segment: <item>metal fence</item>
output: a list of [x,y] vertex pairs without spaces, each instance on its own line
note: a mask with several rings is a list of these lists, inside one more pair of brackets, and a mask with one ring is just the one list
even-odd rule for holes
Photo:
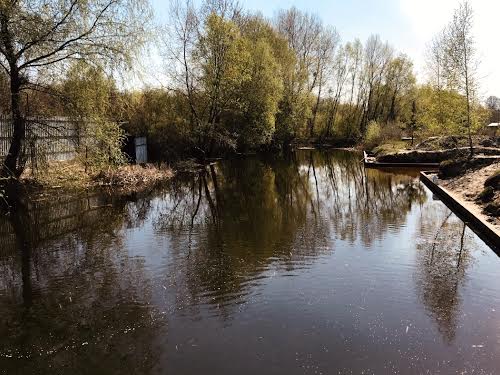
[[[81,143],[82,139],[80,132],[81,127],[78,122],[66,117],[41,118],[33,117],[26,118],[26,138],[24,146],[25,153],[29,155],[43,155],[49,160],[69,160],[74,158]],[[0,115],[0,158],[5,157],[8,153],[13,132],[13,123],[10,116]]]
[[[96,224],[101,225],[99,220],[102,219],[103,209],[108,209],[109,197],[99,195],[92,194],[84,196],[64,196],[57,199],[44,201],[29,201],[26,205],[27,210],[23,214],[22,221],[23,227],[16,230],[22,230],[25,240],[29,239],[29,244],[34,247],[39,247],[49,242],[54,239],[60,238],[79,231],[84,231]],[[2,257],[17,254],[18,241],[23,239],[16,239],[16,231],[11,220],[5,215],[0,215],[0,264]]]

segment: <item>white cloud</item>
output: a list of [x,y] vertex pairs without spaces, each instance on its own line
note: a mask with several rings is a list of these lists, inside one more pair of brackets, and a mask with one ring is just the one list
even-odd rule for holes
[[[475,13],[474,21],[475,25],[474,32],[477,44],[478,57],[481,63],[479,75],[483,95],[500,95],[500,0],[470,0]],[[412,31],[413,39],[411,49],[407,49],[408,53],[415,59],[417,71],[422,75],[424,64],[424,54],[427,43],[448,23],[452,16],[454,10],[459,4],[459,0],[399,0],[401,14],[407,21]],[[399,46],[404,50],[405,46]]]

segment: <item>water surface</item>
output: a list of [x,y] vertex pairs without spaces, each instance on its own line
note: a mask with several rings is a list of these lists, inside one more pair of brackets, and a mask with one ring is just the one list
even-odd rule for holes
[[390,173],[364,169],[357,153],[302,151],[288,157],[258,157],[222,162],[195,175],[177,177],[165,188],[147,194],[124,196],[49,197],[35,202],[25,200],[14,215],[0,218],[0,374],[312,374],[465,373],[494,374],[500,370],[500,258],[422,185],[415,173]]

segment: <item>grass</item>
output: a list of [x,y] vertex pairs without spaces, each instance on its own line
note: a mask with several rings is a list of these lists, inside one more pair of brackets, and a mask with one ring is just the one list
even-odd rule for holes
[[409,147],[409,143],[404,141],[388,141],[376,147],[372,150],[377,156],[380,156],[393,153],[402,150],[407,150]]

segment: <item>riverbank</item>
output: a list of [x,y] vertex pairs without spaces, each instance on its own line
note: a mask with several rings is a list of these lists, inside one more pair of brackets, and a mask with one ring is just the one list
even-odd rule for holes
[[437,179],[437,183],[459,197],[466,202],[467,208],[476,215],[484,219],[494,226],[496,230],[500,232],[500,191],[497,185],[491,182],[492,178],[500,172],[500,162],[499,162],[477,169],[467,170],[464,174],[448,179]]
[[438,173],[422,173],[423,182],[431,188],[435,194],[449,204],[451,208],[463,215],[464,219],[473,225],[491,241],[497,249],[499,249],[498,238],[500,235],[500,162],[496,162],[482,167],[475,167],[464,163],[463,168],[461,173],[452,177],[445,177],[442,170]]
[[[397,141],[385,143],[378,146],[371,150],[371,154],[375,157],[377,162],[386,163],[440,163],[444,161],[466,158],[470,155],[470,149],[466,143],[466,138],[462,136],[445,136],[441,137],[432,137],[424,140],[416,145],[412,146],[407,142]],[[478,136],[474,138],[474,155],[482,155],[484,162],[484,158],[493,158],[500,155],[500,148],[495,138],[482,136]]]
[[21,184],[31,191],[36,192],[47,190],[82,190],[101,189],[103,188],[137,192],[167,180],[173,177],[174,171],[169,167],[165,165],[157,166],[152,164],[140,165],[128,165],[113,167],[102,168],[101,170],[87,170],[83,164],[76,161],[66,161],[62,162],[53,162],[42,172],[33,173],[31,169],[27,168],[20,179]]
[[[170,179],[178,172],[194,173],[217,161],[231,158],[231,157],[209,159],[210,163],[201,163],[195,159],[186,159],[176,162],[173,168],[166,164],[126,165],[115,167],[108,167],[98,170],[85,168],[84,164],[76,160],[51,162],[39,170],[35,171],[28,167],[19,179],[18,184],[30,192],[39,193],[48,190],[55,190],[76,191],[98,189],[103,188],[121,190],[127,192],[138,192]],[[315,144],[310,147],[301,144],[294,145],[293,150],[302,150],[306,149],[315,150],[331,150],[335,149],[351,151],[361,150],[363,146],[349,147],[336,147],[330,144]],[[256,152],[246,154],[234,154],[235,158],[257,154]]]

